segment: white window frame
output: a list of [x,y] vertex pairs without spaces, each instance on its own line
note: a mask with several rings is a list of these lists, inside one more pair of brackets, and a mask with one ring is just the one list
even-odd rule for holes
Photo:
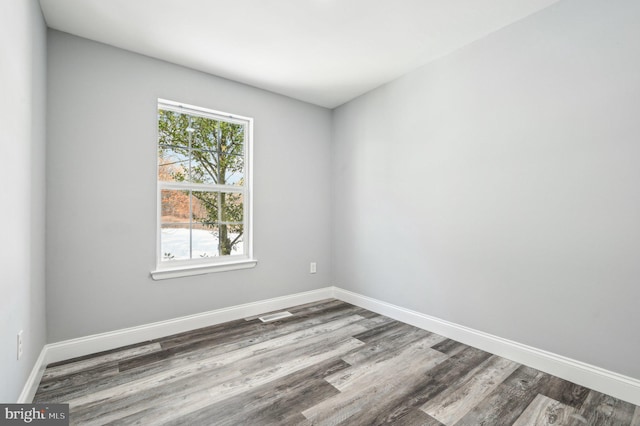
[[[156,114],[161,109],[223,121],[245,125],[245,139],[243,148],[244,162],[244,186],[231,187],[227,185],[207,184],[194,184],[187,182],[168,182],[160,181],[157,177],[159,164],[156,162],[156,187],[157,201],[156,224],[156,269],[150,273],[153,279],[157,280],[210,273],[252,268],[256,266],[257,261],[253,256],[253,189],[252,180],[253,140],[253,118],[236,115],[158,98]],[[218,191],[239,193],[243,194],[243,244],[244,254],[183,260],[162,261],[161,238],[161,224],[162,202],[161,195],[163,189],[181,189]],[[156,123],[156,158],[159,138],[157,121]]]

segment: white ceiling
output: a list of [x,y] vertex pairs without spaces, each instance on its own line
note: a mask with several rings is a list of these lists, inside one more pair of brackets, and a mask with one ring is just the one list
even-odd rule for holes
[[333,108],[434,59],[440,57],[552,4],[557,0],[40,0],[48,27],[251,85],[329,108]]

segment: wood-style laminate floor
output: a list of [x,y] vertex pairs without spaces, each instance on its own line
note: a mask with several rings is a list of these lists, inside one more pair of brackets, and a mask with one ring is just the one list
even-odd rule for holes
[[633,405],[508,360],[348,304],[334,299],[288,308],[294,315],[276,322],[262,323],[257,318],[235,321],[47,366],[34,401],[70,403],[71,423],[80,425],[117,424],[158,425],[370,425],[385,424],[410,425],[595,425],[640,426],[640,408]]

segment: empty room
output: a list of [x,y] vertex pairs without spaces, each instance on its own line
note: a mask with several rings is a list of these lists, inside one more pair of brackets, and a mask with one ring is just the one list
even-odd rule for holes
[[0,5],[0,127],[3,161],[0,327],[0,424],[46,425],[576,425],[640,426],[640,2],[636,0],[232,0],[1,0]]

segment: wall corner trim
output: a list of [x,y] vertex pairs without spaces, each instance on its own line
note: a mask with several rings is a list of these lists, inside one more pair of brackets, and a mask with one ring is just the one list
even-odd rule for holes
[[559,355],[496,336],[421,313],[336,287],[334,287],[333,294],[335,298],[417,327],[483,350],[553,375],[569,381],[612,396],[636,405],[640,405],[640,380]]

